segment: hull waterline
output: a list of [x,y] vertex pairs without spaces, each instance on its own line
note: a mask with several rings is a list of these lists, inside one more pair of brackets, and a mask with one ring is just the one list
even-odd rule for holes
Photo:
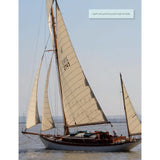
[[136,146],[141,143],[141,140],[140,140],[133,142],[127,142],[119,144],[105,145],[99,145],[95,146],[91,145],[90,146],[84,145],[77,145],[79,144],[75,145],[70,143],[70,144],[60,142],[56,141],[51,141],[46,138],[42,136],[40,136],[40,138],[43,143],[47,149],[59,150],[72,151],[89,151],[106,152],[115,152],[124,151],[128,151],[135,147]]

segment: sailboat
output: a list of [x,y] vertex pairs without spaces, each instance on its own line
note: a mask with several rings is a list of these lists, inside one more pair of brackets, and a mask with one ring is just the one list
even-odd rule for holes
[[[116,134],[112,135],[107,131],[106,132],[100,131],[89,132],[85,131],[79,131],[72,133],[70,132],[70,128],[82,126],[110,124],[112,128],[112,123],[108,120],[103,111],[89,84],[85,75],[82,69],[72,45],[72,44],[65,25],[63,19],[60,9],[56,0],[46,0],[47,15],[50,34],[51,39],[53,48],[52,52],[55,54],[56,60],[56,64],[58,72],[58,76],[62,109],[63,113],[64,125],[64,134],[62,135],[43,134],[43,131],[47,131],[56,127],[51,113],[50,108],[48,96],[48,85],[49,79],[53,56],[52,54],[49,65],[47,75],[45,86],[43,105],[43,109],[41,125],[41,133],[29,132],[28,129],[40,123],[39,113],[38,112],[37,95],[39,80],[40,73],[44,55],[45,53],[43,55],[38,69],[33,87],[29,104],[25,130],[21,132],[24,134],[36,135],[39,136],[41,140],[48,149],[62,150],[73,151],[101,151],[105,152],[124,151],[128,151],[134,147],[141,143],[141,138],[137,138],[136,136],[141,134],[141,123],[133,107],[124,84],[122,79],[122,75],[120,73],[120,79],[122,90],[124,109],[125,113],[128,132],[128,137],[124,136],[119,136],[115,133]],[[53,2],[55,5],[56,14],[54,13],[53,8]]]

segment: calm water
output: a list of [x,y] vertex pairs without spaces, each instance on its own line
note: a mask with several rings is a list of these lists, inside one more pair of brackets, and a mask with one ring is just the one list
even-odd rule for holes
[[[25,125],[26,124],[20,124],[19,127],[19,159],[22,160],[140,160],[141,158],[141,145],[139,145],[133,149],[129,152],[101,152],[94,152],[74,151],[63,151],[49,150],[45,149],[45,148],[38,136],[30,135],[28,135],[24,136],[21,132]],[[104,125],[98,125],[100,126],[85,127],[76,129],[72,129],[72,131],[83,130],[87,130],[91,131],[96,130],[106,131],[107,130],[111,132],[111,127]],[[114,123],[114,128],[112,129],[116,130],[118,135],[123,134],[123,135],[127,135],[126,124],[124,123]],[[57,133],[62,134],[63,130],[63,124],[61,123],[57,123],[56,125],[58,129],[54,129],[50,131],[46,132],[49,133]],[[38,132],[40,131],[40,125],[38,125],[29,131],[33,131]]]

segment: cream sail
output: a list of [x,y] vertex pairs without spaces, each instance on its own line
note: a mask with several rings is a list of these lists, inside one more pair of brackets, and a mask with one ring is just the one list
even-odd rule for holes
[[123,95],[123,99],[125,111],[127,124],[128,128],[128,132],[129,136],[141,134],[141,124],[139,119],[133,107],[129,97],[126,89],[122,79],[122,75],[120,74],[121,83]]
[[44,97],[43,108],[42,118],[41,131],[43,131],[51,129],[55,127],[54,123],[50,109],[48,97],[48,88],[49,78],[51,67],[53,55],[52,55],[49,66],[47,74],[47,77],[45,87]]
[[53,0],[46,0],[46,5],[47,13],[48,25],[51,39],[53,48],[54,50],[54,37],[53,39],[54,35],[53,37],[52,26],[52,22],[51,18],[52,20],[51,15],[51,8],[53,4]]
[[66,118],[67,124],[70,127],[84,125],[100,123],[106,123],[108,122],[97,100],[92,91],[86,78],[84,74],[77,58],[70,39],[63,20],[63,19],[57,3],[56,7],[56,11],[57,33],[57,38],[58,58],[59,62],[60,78],[62,86],[63,101],[64,107],[63,105]]
[[46,5],[47,17],[50,15],[51,8],[53,4],[53,0],[46,0]]
[[32,87],[32,91],[29,104],[28,109],[27,119],[26,124],[26,129],[28,129],[41,122],[40,121],[38,110],[37,98],[38,84],[40,72],[42,64],[43,58],[45,56],[42,56],[41,60],[36,76],[33,88]]

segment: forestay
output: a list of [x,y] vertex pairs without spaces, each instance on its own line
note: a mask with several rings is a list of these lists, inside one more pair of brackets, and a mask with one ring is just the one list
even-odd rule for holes
[[40,72],[43,59],[43,55],[41,59],[41,60],[36,76],[34,83],[34,86],[33,86],[31,95],[28,109],[27,120],[26,125],[26,129],[30,128],[35,125],[41,122],[40,121],[38,110],[37,99],[38,84]]
[[139,119],[133,107],[129,97],[127,91],[123,82],[122,78],[121,76],[121,81],[123,94],[124,104],[126,115],[127,122],[128,126],[129,135],[132,135],[141,134],[141,124]]
[[61,81],[63,98],[64,110],[67,123],[68,126],[71,127],[82,125],[94,124],[107,123],[108,121],[103,112],[91,89],[89,84],[84,74],[77,58],[71,42],[67,31],[62,17],[62,16],[57,3],[56,8],[56,13],[57,39],[58,55],[60,75],[60,79]]
[[49,78],[51,67],[53,55],[52,55],[49,66],[48,70],[47,75],[45,86],[44,98],[43,107],[42,120],[41,131],[49,130],[50,129],[55,127],[54,122],[52,118],[52,117],[49,104],[48,95],[48,88]]

